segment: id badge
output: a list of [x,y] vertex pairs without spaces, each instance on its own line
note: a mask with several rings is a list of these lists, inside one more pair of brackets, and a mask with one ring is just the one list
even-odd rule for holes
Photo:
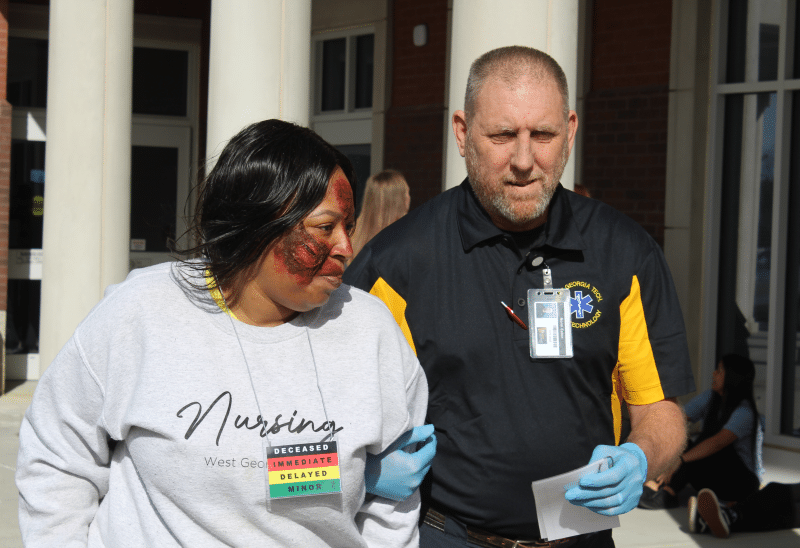
[[564,288],[556,289],[546,287],[542,289],[529,289],[527,295],[528,303],[530,354],[532,358],[568,358],[573,357],[573,352],[571,326],[571,295],[569,289]]
[[323,495],[328,494],[341,493],[341,481],[337,441],[298,443],[283,445],[272,445],[262,439],[262,447],[266,458],[267,466],[266,470],[268,494],[270,500]]

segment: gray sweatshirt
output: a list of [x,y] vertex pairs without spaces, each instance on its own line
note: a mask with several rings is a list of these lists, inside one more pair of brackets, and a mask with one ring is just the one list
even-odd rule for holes
[[[419,493],[400,503],[364,494],[365,453],[378,454],[405,431],[424,422],[428,392],[424,373],[388,310],[377,298],[345,285],[334,292],[327,304],[280,326],[265,329],[238,322],[221,312],[206,290],[195,290],[183,280],[180,268],[167,264],[132,272],[124,283],[110,287],[43,375],[21,426],[16,482],[20,492],[20,526],[26,547],[163,547],[176,546],[299,547],[418,546]],[[338,447],[339,469],[311,466],[294,471],[296,495],[303,485],[319,490],[324,480],[339,475],[341,492],[270,499],[266,466],[270,446],[304,457],[303,450],[333,441]]]

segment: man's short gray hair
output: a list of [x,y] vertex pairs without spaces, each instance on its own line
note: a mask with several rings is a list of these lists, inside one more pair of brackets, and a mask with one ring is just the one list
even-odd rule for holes
[[569,113],[568,85],[565,73],[558,63],[549,55],[539,50],[523,46],[508,46],[495,49],[485,53],[473,62],[470,69],[466,90],[464,110],[467,123],[469,123],[474,113],[475,99],[489,76],[499,77],[505,83],[512,84],[519,80],[520,76],[529,75],[537,79],[543,80],[550,76],[555,82],[562,97],[565,120]]

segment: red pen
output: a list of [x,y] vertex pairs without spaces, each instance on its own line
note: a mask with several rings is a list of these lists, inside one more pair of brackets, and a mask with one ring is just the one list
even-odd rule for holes
[[511,308],[507,306],[502,300],[501,303],[506,310],[512,320],[525,330],[528,330],[526,324],[515,314]]

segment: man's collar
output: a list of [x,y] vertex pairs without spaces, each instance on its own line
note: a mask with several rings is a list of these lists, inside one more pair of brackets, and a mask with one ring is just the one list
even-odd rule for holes
[[457,221],[463,248],[466,253],[480,243],[503,235],[502,231],[494,225],[486,211],[479,202],[472,189],[468,179],[465,179],[459,187],[459,200],[457,204]]
[[[463,248],[466,253],[480,243],[503,236],[505,233],[494,224],[489,215],[477,199],[467,178],[460,184],[460,196],[457,206],[457,221]],[[545,239],[544,244],[558,249],[573,250],[581,250],[586,249],[583,239],[575,225],[566,189],[559,184],[554,194],[549,207],[548,216],[545,226]]]

